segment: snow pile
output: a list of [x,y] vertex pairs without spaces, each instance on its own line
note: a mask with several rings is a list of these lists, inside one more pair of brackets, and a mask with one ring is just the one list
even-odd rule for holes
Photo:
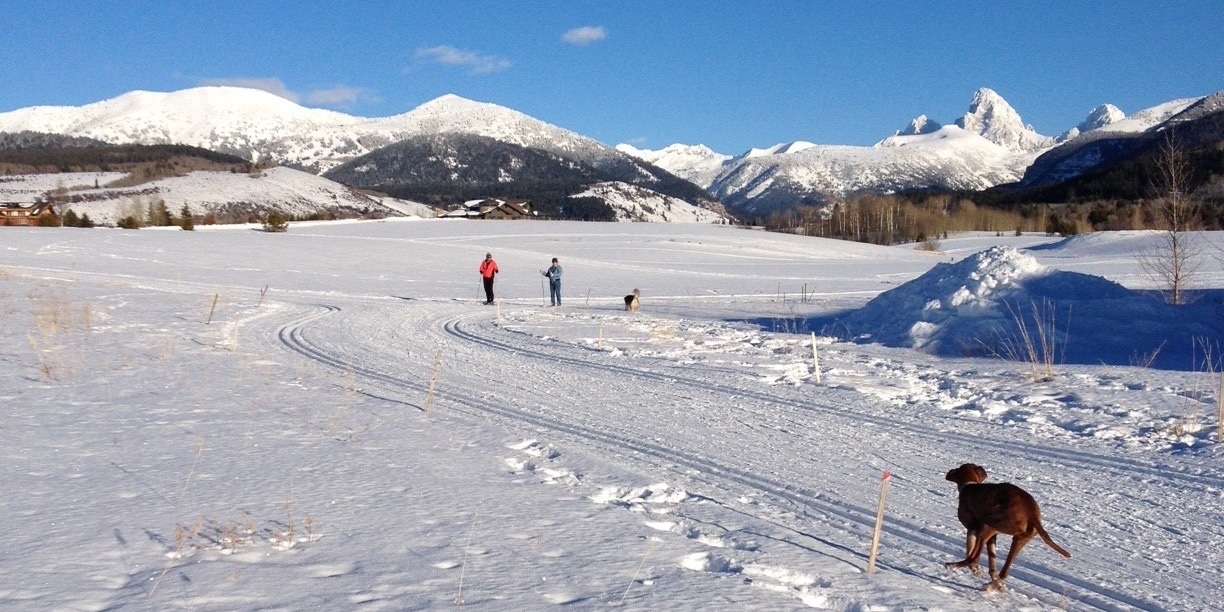
[[1195,370],[1195,346],[1219,337],[1221,324],[1214,312],[1216,298],[1177,308],[1164,304],[1157,295],[1133,291],[1102,277],[1044,267],[1031,255],[1009,247],[993,247],[955,263],[941,263],[920,277],[879,295],[862,308],[839,321],[836,329],[845,337],[897,347],[908,347],[943,356],[998,356],[1023,360],[1032,358],[1026,343],[1030,338],[1041,359],[1049,358],[1056,363],[1138,365]]

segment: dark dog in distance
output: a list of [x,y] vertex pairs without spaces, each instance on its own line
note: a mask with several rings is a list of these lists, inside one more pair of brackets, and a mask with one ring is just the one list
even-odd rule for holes
[[640,290],[635,288],[631,294],[624,296],[625,307],[625,311],[636,312],[640,309]]
[[[991,581],[986,590],[1001,590],[1015,559],[1028,542],[1038,535],[1055,551],[1069,559],[1070,553],[1054,543],[1041,524],[1039,506],[1031,495],[1019,487],[1009,483],[984,483],[986,471],[978,465],[966,463],[948,472],[945,479],[957,485],[959,493],[957,517],[967,530],[965,559],[945,564],[952,569],[970,567],[977,576],[982,572],[978,564],[983,546],[987,549]],[[996,573],[996,539],[1000,533],[1014,537],[1001,572]]]

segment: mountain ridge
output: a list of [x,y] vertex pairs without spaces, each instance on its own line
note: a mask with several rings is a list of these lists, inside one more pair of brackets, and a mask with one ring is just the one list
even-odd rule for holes
[[[421,136],[476,136],[550,154],[552,164],[590,167],[592,182],[625,182],[716,210],[715,198],[735,214],[755,216],[798,204],[821,204],[860,191],[890,192],[927,189],[976,190],[1022,181],[1039,158],[1066,157],[1068,142],[1078,147],[1108,134],[1120,136],[1145,131],[1205,98],[1188,98],[1141,110],[1129,117],[1116,107],[1105,103],[1092,109],[1081,122],[1054,138],[1037,133],[1001,95],[986,86],[975,90],[965,113],[946,124],[919,114],[907,127],[869,147],[818,144],[799,140],[749,150],[732,157],[700,145],[675,144],[654,152],[622,144],[612,148],[583,135],[498,105],[446,94],[395,116],[368,118],[303,106],[261,90],[216,86],[165,92],[135,91],[83,106],[36,106],[0,113],[0,133],[47,132],[114,143],[185,144],[324,174],[397,143]],[[516,172],[498,169],[480,176],[477,182],[515,181]],[[1064,174],[1081,172],[1092,166],[1092,154],[1060,168]],[[681,186],[676,180],[694,184],[697,190]],[[712,199],[695,194],[704,188]]]

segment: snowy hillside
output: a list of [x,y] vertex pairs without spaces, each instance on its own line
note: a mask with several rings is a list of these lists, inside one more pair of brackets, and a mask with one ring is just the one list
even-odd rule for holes
[[344,216],[386,216],[409,215],[432,217],[437,215],[431,207],[410,202],[365,194],[312,174],[284,167],[275,167],[255,175],[227,172],[192,172],[184,176],[165,178],[129,187],[105,187],[109,183],[127,176],[122,173],[71,173],[24,175],[0,177],[0,200],[32,201],[60,188],[66,188],[67,204],[61,207],[61,215],[69,209],[80,215],[86,214],[97,224],[113,225],[120,219],[135,212],[142,213],[150,203],[161,200],[172,214],[177,215],[185,204],[197,216],[213,213],[219,216],[243,217],[277,211],[291,218],[300,218],[323,213],[335,213]]
[[589,189],[570,197],[597,197],[615,209],[617,221],[628,222],[669,222],[726,223],[732,221],[725,215],[705,208],[694,206],[682,200],[629,184],[618,182],[609,182],[592,185]]

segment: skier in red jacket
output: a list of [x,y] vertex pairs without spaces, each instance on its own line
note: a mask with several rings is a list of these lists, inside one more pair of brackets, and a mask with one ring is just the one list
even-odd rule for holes
[[486,300],[485,304],[493,304],[494,298],[493,287],[495,275],[499,272],[497,264],[494,260],[491,253],[487,253],[484,261],[480,264],[479,271],[481,275],[486,296]]

